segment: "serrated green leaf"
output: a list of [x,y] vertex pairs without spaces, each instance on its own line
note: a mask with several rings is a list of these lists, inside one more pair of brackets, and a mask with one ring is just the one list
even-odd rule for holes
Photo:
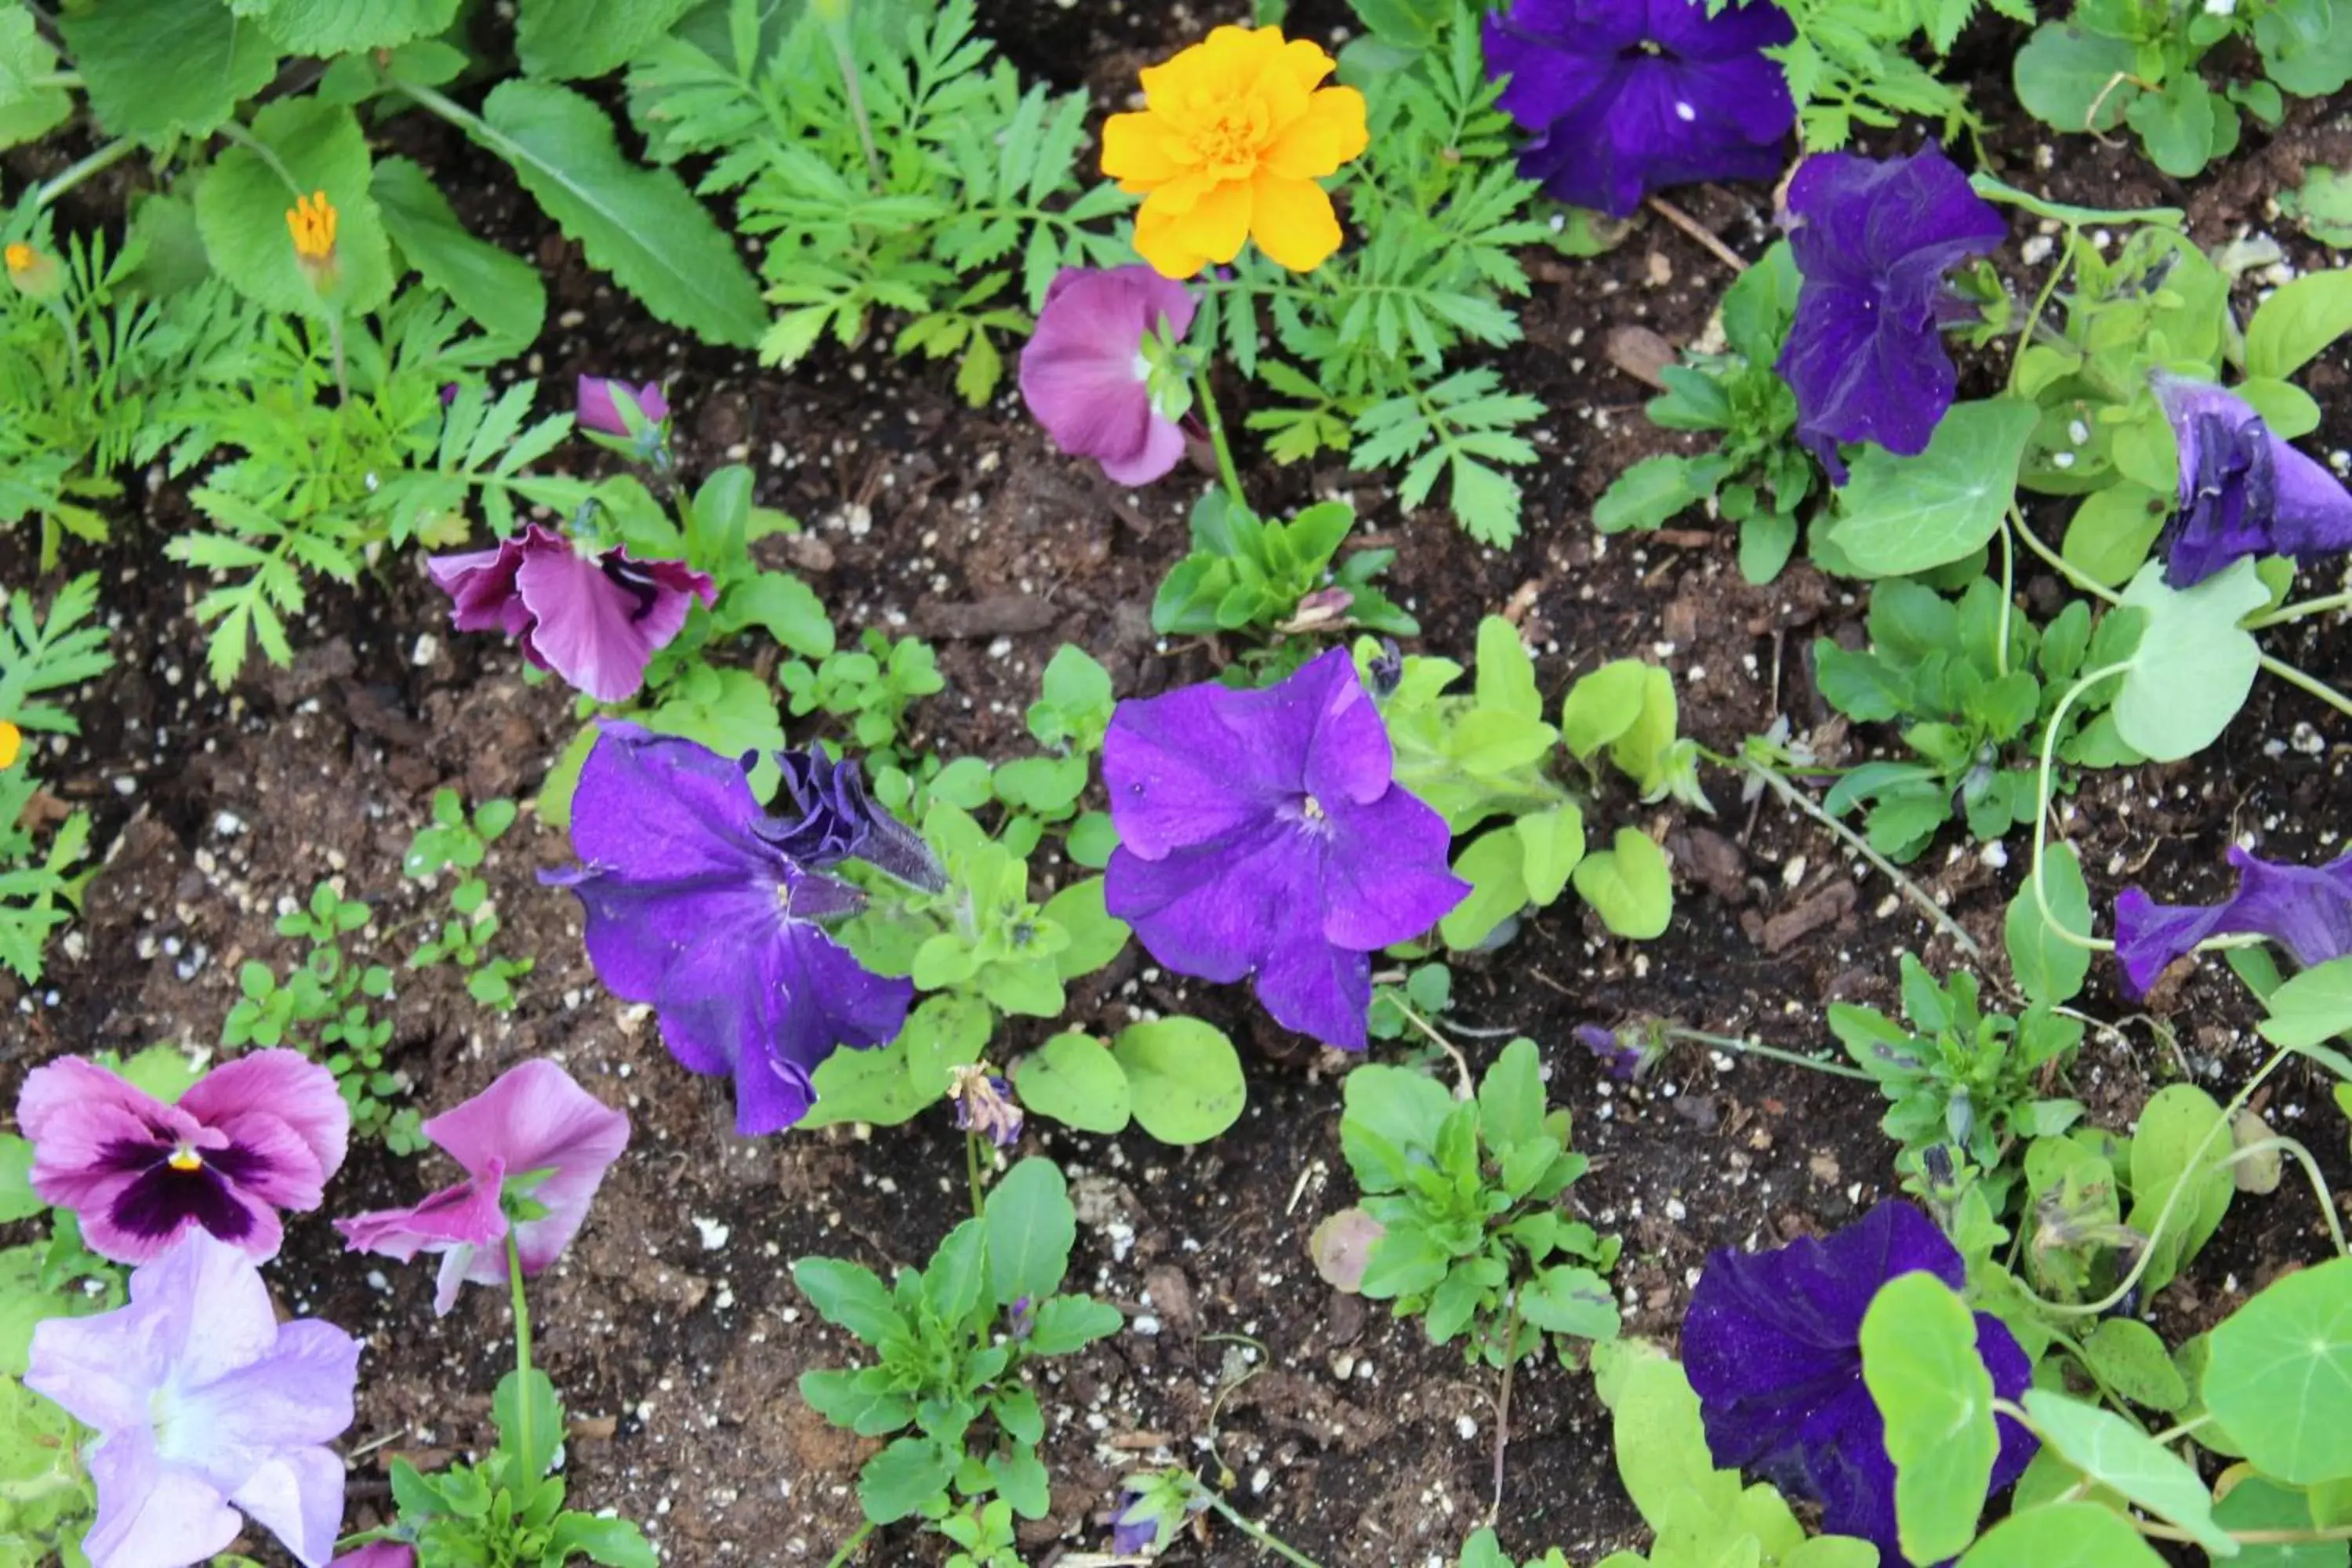
[[545,284],[536,266],[470,234],[459,222],[452,207],[419,164],[395,156],[376,163],[371,185],[389,237],[427,282],[442,290],[467,315],[518,351],[536,340],[545,318]]

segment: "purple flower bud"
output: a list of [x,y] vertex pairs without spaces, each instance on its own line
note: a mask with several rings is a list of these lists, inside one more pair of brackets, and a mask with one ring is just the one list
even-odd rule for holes
[[2278,437],[2243,399],[2219,385],[2158,373],[2153,379],[2155,394],[2175,433],[2179,458],[2179,509],[2163,535],[2167,584],[2182,589],[2210,577],[2242,557],[2283,554],[2306,561],[2352,551],[2352,493],[2315,460]]
[[909,826],[873,805],[856,761],[836,762],[819,745],[775,754],[797,819],[787,823],[771,818],[754,830],[806,868],[823,869],[851,858],[862,860],[898,880],[925,891],[938,892],[947,888],[947,875],[925,840]]
[[616,400],[616,391],[630,397],[646,421],[656,426],[667,422],[671,411],[657,382],[649,382],[635,387],[623,381],[583,374],[577,378],[577,421],[582,428],[625,439],[632,434]]
[[952,1067],[948,1095],[953,1104],[956,1127],[962,1131],[976,1131],[989,1138],[997,1148],[1009,1148],[1017,1142],[1024,1123],[1024,1112],[1013,1100],[1011,1087],[1006,1079],[979,1066]]

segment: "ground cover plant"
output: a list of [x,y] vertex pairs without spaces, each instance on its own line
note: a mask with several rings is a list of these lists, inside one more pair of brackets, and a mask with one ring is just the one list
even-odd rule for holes
[[1851,0],[1239,0],[1191,12],[975,0],[398,0],[0,1],[0,1564],[349,1568],[755,1563],[1663,1568],[2342,1563],[2352,1548],[2352,858],[2343,844],[2352,538],[2352,268],[2342,264],[2352,17],[2337,0],[2070,10]]

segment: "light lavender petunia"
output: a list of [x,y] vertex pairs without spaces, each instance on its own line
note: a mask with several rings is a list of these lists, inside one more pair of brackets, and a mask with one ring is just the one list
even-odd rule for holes
[[526,658],[601,702],[623,702],[642,687],[646,664],[682,629],[694,599],[714,604],[717,589],[711,577],[676,561],[636,562],[622,547],[593,551],[535,522],[488,551],[432,556],[426,563],[433,579],[454,598],[453,623],[459,631],[495,631],[517,639]]
[[2352,853],[2315,868],[2267,862],[2239,847],[2231,847],[2227,858],[2240,871],[2239,886],[2231,898],[2211,905],[2159,905],[2137,886],[2127,888],[2116,899],[2116,954],[2132,996],[2144,995],[2168,966],[2210,937],[2254,933],[2276,942],[2305,968],[2352,954]]
[[98,1517],[81,1546],[95,1568],[184,1568],[226,1549],[243,1529],[238,1510],[274,1534],[306,1568],[321,1568],[332,1553],[343,1506],[344,1464],[327,1445],[352,1425],[359,1342],[332,1325],[310,1319],[278,1323],[266,1286],[246,1253],[199,1231],[131,1274],[130,1304],[108,1314],[44,1320],[34,1331],[26,1383],[99,1435],[85,1458],[97,1489]]
[[2152,379],[2156,395],[2175,433],[2179,459],[2178,509],[2158,543],[2166,557],[2165,582],[2182,589],[2210,577],[2242,557],[2285,554],[2305,562],[2352,551],[2352,493],[2322,465],[2276,435],[2243,398],[2214,384],[2159,373]]
[[1875,161],[1851,153],[1820,153],[1806,159],[1788,188],[1791,251],[1803,280],[1789,337],[1775,367],[1795,393],[1799,409],[1798,436],[1841,483],[1847,473],[1837,443],[1869,442],[1906,457],[1922,452],[1957,395],[1957,370],[1941,339],[1943,328],[1974,314],[1946,285],[1946,274],[1966,258],[1992,251],[2006,234],[2000,212],[1975,194],[1966,175],[1932,143],[1911,156]]
[[1160,375],[1168,389],[1160,401],[1154,398],[1155,368],[1145,349],[1148,335],[1180,342],[1191,327],[1196,302],[1184,284],[1162,277],[1150,266],[1134,265],[1108,269],[1064,269],[1052,281],[1034,334],[1021,354],[1018,381],[1031,412],[1063,450],[1097,459],[1113,482],[1137,487],[1164,477],[1183,455],[1185,442],[1177,420],[1185,405],[1181,378]]
[[[1698,1399],[1709,1449],[1717,1466],[1752,1471],[1790,1494],[1821,1501],[1827,1531],[1874,1541],[1888,1568],[1902,1564],[1895,1521],[1894,1466],[1885,1450],[1884,1423],[1863,1377],[1859,1334],[1864,1318],[1881,1286],[1905,1273],[1927,1271],[1958,1290],[1966,1273],[1960,1254],[1927,1217],[1907,1203],[1886,1201],[1832,1236],[1750,1255],[1725,1249],[1711,1254],[1693,1295],[1681,1336],[1685,1366]],[[1976,1313],[1979,1352],[1999,1396],[2014,1402],[2028,1385],[2032,1365],[2007,1327],[1989,1313]],[[2032,1434],[2004,1415],[1990,1490],[1997,1493],[2018,1479],[2035,1450]]]
[[818,923],[855,913],[864,900],[856,888],[801,865],[778,847],[796,827],[763,815],[739,764],[693,742],[608,721],[583,768],[572,807],[572,844],[584,865],[574,870],[542,874],[542,880],[573,889],[587,911],[586,944],[601,979],[623,999],[653,1004],[670,1054],[691,1071],[734,1078],[740,1133],[780,1131],[798,1121],[813,1101],[812,1073],[835,1047],[879,1046],[896,1037],[912,997],[910,981],[871,974]]
[[626,438],[631,433],[619,405],[623,395],[632,401],[646,421],[656,426],[667,421],[671,410],[658,383],[650,381],[637,386],[622,380],[582,374],[577,379],[576,419],[582,428],[612,437]]
[[1713,7],[1700,0],[1514,0],[1507,9],[1486,16],[1483,34],[1489,74],[1507,79],[1498,104],[1534,136],[1519,154],[1519,172],[1558,200],[1626,217],[1657,189],[1708,179],[1768,179],[1777,174],[1797,111],[1780,66],[1761,51],[1793,38],[1794,26],[1781,7],[1765,3]]
[[1470,889],[1446,869],[1450,836],[1442,816],[1392,781],[1392,753],[1383,723],[1345,649],[1331,649],[1270,689],[1239,690],[1211,682],[1118,706],[1106,736],[1103,766],[1119,845],[1107,868],[1106,901],[1159,962],[1181,973],[1225,983],[1253,976],[1258,997],[1279,1024],[1346,1049],[1365,1046],[1370,952],[1424,933]]
[[193,1232],[203,1231],[261,1261],[275,1256],[283,1239],[278,1209],[314,1209],[346,1152],[351,1116],[331,1072],[290,1049],[257,1052],[213,1069],[173,1103],[165,1103],[87,1059],[68,1056],[35,1069],[25,1080],[17,1108],[18,1125],[36,1149],[30,1184],[43,1200],[76,1212],[90,1248],[119,1262],[146,1263]]
[[335,1221],[352,1250],[378,1252],[407,1262],[422,1252],[441,1255],[435,1311],[446,1316],[466,1281],[501,1287],[509,1279],[503,1243],[510,1229],[525,1275],[536,1275],[550,1266],[576,1235],[606,1171],[629,1142],[628,1118],[592,1096],[555,1062],[534,1058],[509,1069],[482,1093],[423,1124],[422,1132],[466,1169],[467,1180],[433,1194],[414,1207],[366,1214]]

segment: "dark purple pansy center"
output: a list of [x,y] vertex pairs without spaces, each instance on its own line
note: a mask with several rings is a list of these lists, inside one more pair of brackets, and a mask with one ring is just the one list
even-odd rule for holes
[[219,1240],[235,1244],[251,1235],[256,1224],[251,1209],[234,1188],[268,1171],[271,1163],[255,1152],[232,1144],[215,1149],[199,1149],[166,1129],[155,1128],[153,1141],[121,1139],[105,1145],[93,1163],[103,1172],[133,1176],[113,1201],[110,1219],[124,1231],[143,1240],[168,1237],[191,1218]]
[[607,579],[631,595],[636,603],[629,616],[633,623],[643,619],[655,609],[658,596],[658,585],[652,574],[642,566],[625,558],[619,550],[604,552],[598,563]]

